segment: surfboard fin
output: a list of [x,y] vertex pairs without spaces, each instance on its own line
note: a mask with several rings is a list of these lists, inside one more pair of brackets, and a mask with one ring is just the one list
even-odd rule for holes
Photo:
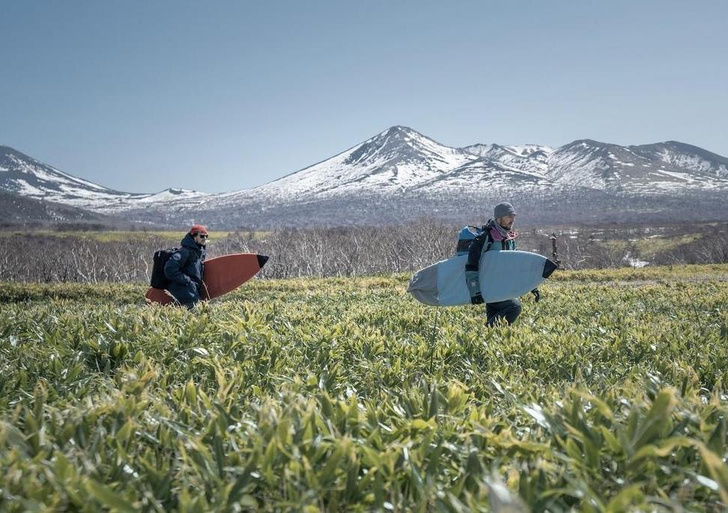
[[269,257],[264,255],[257,254],[257,258],[259,266],[262,269],[266,263],[269,259]]
[[558,265],[549,259],[548,258],[544,264],[544,269],[542,275],[544,279],[548,278],[558,267]]

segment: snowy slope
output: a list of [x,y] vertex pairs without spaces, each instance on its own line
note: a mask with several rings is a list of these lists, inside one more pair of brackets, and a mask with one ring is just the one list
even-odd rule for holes
[[34,198],[71,204],[75,201],[93,200],[104,201],[114,200],[118,198],[129,198],[134,195],[119,192],[67,174],[6,146],[0,146],[0,188],[5,190]]
[[550,147],[530,144],[529,145],[503,146],[496,144],[477,144],[463,148],[467,152],[474,154],[489,160],[497,162],[508,168],[515,169],[531,173],[545,175],[548,169],[547,160],[554,150]]
[[545,176],[556,184],[583,187],[614,192],[637,194],[649,194],[682,193],[688,190],[707,191],[728,190],[728,159],[685,144],[672,142],[638,146],[622,146],[585,139],[575,141],[559,148],[546,158],[547,170]]
[[83,209],[106,213],[113,213],[130,209],[157,206],[184,201],[200,200],[209,195],[199,192],[180,189],[169,189],[153,194],[131,193],[116,191],[70,175],[6,146],[0,146],[0,189],[31,198],[60,203]]

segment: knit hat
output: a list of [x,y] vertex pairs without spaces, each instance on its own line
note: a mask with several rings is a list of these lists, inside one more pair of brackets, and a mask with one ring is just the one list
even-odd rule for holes
[[207,235],[208,231],[206,227],[197,223],[190,228],[189,233],[189,234],[193,235],[198,234],[202,234]]
[[502,202],[495,206],[494,211],[494,218],[497,219],[501,217],[512,215],[516,214],[515,210],[511,204],[507,202]]

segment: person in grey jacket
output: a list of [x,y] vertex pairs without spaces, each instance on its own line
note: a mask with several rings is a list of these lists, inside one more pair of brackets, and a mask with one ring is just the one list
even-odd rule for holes
[[182,240],[180,248],[171,255],[164,268],[165,277],[171,282],[167,289],[182,306],[192,309],[201,299],[203,284],[204,265],[208,235],[206,227],[199,225],[194,225]]
[[[471,297],[471,304],[484,304],[479,281],[479,265],[482,254],[487,251],[504,251],[517,249],[516,239],[517,233],[512,230],[515,222],[516,214],[514,207],[509,202],[501,202],[494,209],[494,218],[488,221],[482,233],[476,237],[470,247],[466,267],[466,281]],[[519,316],[522,308],[519,299],[513,299],[486,304],[487,326],[492,326],[501,319],[505,319],[508,324],[512,324]],[[533,292],[537,302],[540,300],[540,294],[537,288]]]

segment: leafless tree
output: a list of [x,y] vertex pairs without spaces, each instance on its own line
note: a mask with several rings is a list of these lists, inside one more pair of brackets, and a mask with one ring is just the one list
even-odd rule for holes
[[[259,277],[274,278],[373,275],[415,271],[454,254],[461,225],[424,219],[413,223],[378,227],[314,228],[284,228],[267,232],[237,231],[210,244],[207,258],[237,252],[254,252],[272,257]],[[153,236],[135,236],[126,241],[103,242],[101,238],[30,234],[6,244],[0,255],[0,282],[145,282],[149,281],[154,250],[176,246],[167,239]],[[552,256],[550,234],[555,233],[562,266],[569,269],[616,267],[630,265],[630,260],[645,260],[634,241],[656,236],[678,241],[685,237],[685,226],[677,225],[672,227],[648,227],[625,229],[619,225],[596,230],[592,227],[527,229],[519,233],[519,249]],[[728,262],[728,225],[705,226],[691,232],[688,242],[650,253],[649,261],[653,264],[707,263]]]

